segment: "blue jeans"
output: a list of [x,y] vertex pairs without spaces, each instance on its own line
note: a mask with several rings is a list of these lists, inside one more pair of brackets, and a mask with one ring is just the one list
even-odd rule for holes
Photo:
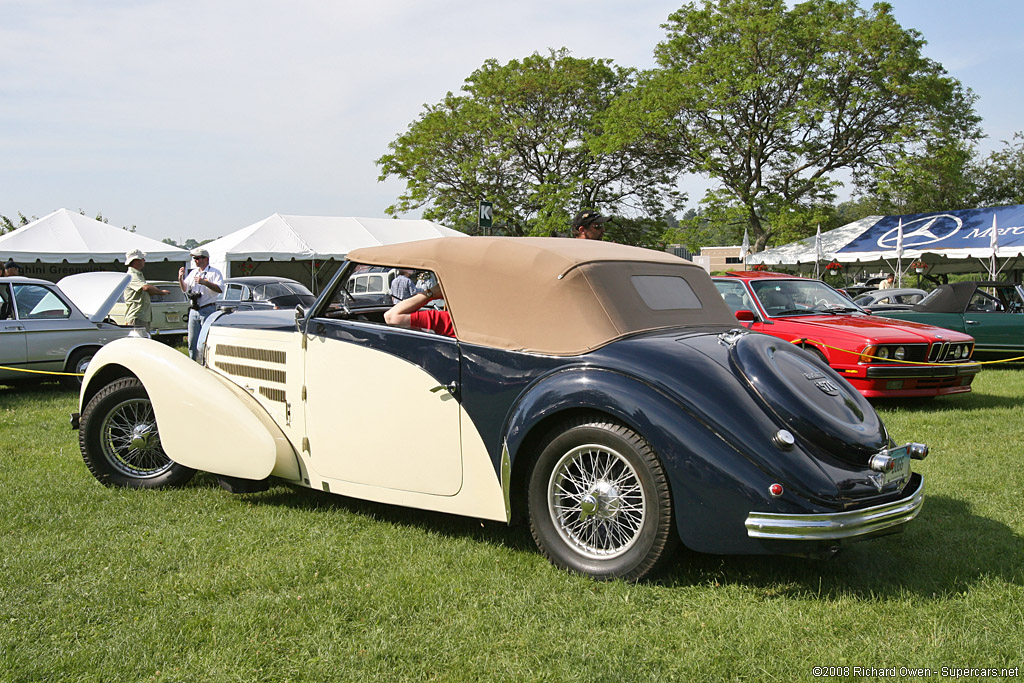
[[190,308],[188,322],[188,347],[190,358],[195,361],[199,361],[198,346],[198,340],[202,326],[205,321],[215,310],[214,304],[209,304],[197,310]]

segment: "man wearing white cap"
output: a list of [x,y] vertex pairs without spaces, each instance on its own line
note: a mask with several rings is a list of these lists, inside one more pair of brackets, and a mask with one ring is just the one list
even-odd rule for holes
[[196,265],[186,276],[184,267],[179,269],[179,284],[183,292],[187,294],[192,302],[192,307],[189,313],[188,334],[188,345],[190,357],[198,362],[198,339],[204,320],[214,312],[217,295],[222,292],[223,276],[219,270],[209,265],[209,252],[203,248],[194,248],[190,253]]
[[142,328],[148,333],[152,321],[151,302],[151,294],[167,295],[169,292],[148,283],[142,271],[145,265],[146,253],[138,249],[134,249],[126,252],[125,259],[131,279],[125,289],[123,295],[126,305],[126,325]]

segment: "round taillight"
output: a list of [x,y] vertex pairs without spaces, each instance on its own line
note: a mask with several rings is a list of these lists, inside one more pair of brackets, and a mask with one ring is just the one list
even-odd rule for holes
[[781,484],[777,483],[772,483],[769,488],[769,492],[771,496],[776,498],[781,496],[783,493],[783,488]]

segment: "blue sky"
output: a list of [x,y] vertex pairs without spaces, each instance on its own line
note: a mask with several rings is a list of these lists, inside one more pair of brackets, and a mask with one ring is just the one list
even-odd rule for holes
[[[375,161],[427,104],[438,101],[489,57],[503,61],[565,46],[576,56],[613,58],[619,64],[644,68],[653,66],[652,50],[665,33],[659,26],[682,3],[647,0],[522,0],[515,2],[380,0],[376,3],[303,0],[0,0],[0,214],[40,216],[58,208],[101,213],[115,225],[137,225],[139,233],[158,239],[212,238],[236,230],[274,213],[379,217],[403,189],[399,181],[378,182]],[[892,0],[900,24],[919,30],[929,42],[925,52],[979,96],[976,106],[988,136],[981,149],[992,150],[1023,128],[1022,93],[1024,3],[1006,1]],[[694,205],[707,184],[689,179],[683,183]]]

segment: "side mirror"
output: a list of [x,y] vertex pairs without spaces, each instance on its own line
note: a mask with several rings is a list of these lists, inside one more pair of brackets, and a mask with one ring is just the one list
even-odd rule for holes
[[305,310],[302,304],[297,304],[295,310],[295,319],[296,325],[299,331],[303,330],[301,326],[303,320],[305,317]]
[[737,320],[741,322],[752,322],[756,320],[754,312],[750,310],[741,309],[736,311],[734,315]]

